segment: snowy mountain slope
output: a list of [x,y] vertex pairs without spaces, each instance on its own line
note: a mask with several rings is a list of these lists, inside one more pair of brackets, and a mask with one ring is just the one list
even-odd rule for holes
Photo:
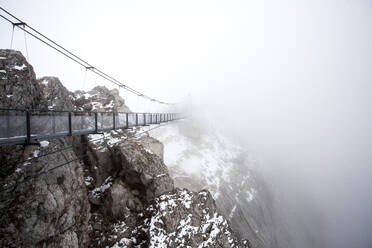
[[196,191],[207,189],[211,192],[220,210],[230,222],[234,230],[243,238],[249,239],[254,247],[278,247],[274,233],[275,224],[272,217],[272,199],[268,190],[263,182],[253,168],[254,163],[242,148],[234,144],[210,126],[201,127],[191,120],[184,120],[153,131],[149,134],[164,143],[164,162],[168,167],[176,187],[185,187]]

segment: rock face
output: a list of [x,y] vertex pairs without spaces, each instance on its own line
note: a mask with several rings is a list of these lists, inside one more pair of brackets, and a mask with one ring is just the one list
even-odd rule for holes
[[43,77],[37,80],[39,84],[43,89],[43,93],[45,98],[46,98],[49,111],[50,110],[67,110],[71,111],[73,110],[77,110],[74,103],[73,104],[74,95],[64,87],[60,81],[57,77]]
[[8,108],[31,109],[46,109],[47,105],[43,97],[41,88],[36,80],[33,68],[26,60],[24,56],[18,51],[4,49],[0,49],[0,108]]
[[216,211],[216,207],[213,199],[208,191],[192,192],[185,189],[176,189],[173,191],[162,195],[156,198],[154,202],[146,208],[145,212],[138,215],[136,225],[126,221],[120,221],[112,225],[110,233],[106,242],[111,247],[175,247],[250,247],[247,240],[239,241],[232,232],[225,218]]
[[146,150],[155,154],[159,157],[160,157],[163,162],[164,156],[164,145],[156,139],[148,135],[144,135],[146,136],[143,136],[139,139],[138,140],[139,143],[143,145],[143,146]]
[[232,231],[227,221],[216,209],[215,203],[212,197],[208,191],[193,192],[186,189],[176,189],[171,192],[156,197],[152,203],[143,212],[137,213],[129,213],[122,219],[111,224],[102,232],[97,235],[96,242],[93,247],[154,247],[169,247],[173,248],[182,247],[250,247],[249,240],[239,240]]
[[116,89],[109,90],[104,86],[98,86],[87,92],[81,91],[74,91],[74,98],[75,104],[80,110],[89,111],[106,111],[110,112],[114,111],[119,112],[130,112],[129,108],[125,104],[124,99],[119,96],[119,91]]
[[[62,167],[57,166],[77,158],[72,149],[45,156],[43,155],[70,144],[67,140],[56,140],[49,143],[45,141],[42,147],[35,146],[2,148],[1,153],[5,159],[1,161],[5,163],[1,168],[1,176],[0,207],[0,247],[83,247],[88,243],[87,236],[89,205],[85,187],[83,173],[80,163],[76,160]],[[20,163],[16,160],[27,160]]]
[[148,229],[147,234],[149,238],[149,247],[242,247],[249,247],[249,242],[246,240],[239,241],[232,232],[228,223],[224,217],[218,213],[213,199],[209,192],[205,190],[197,193],[189,191],[185,189],[181,190],[177,189],[175,191],[156,198],[155,202],[146,209],[149,217],[144,222]]
[[[112,131],[103,135],[89,135],[85,151],[78,145],[75,150],[79,153],[85,152],[87,156],[84,166],[85,179],[88,191],[92,217],[89,226],[91,242],[89,247],[232,247],[249,247],[249,241],[240,241],[232,231],[226,219],[218,213],[214,200],[208,191],[204,191],[197,193],[186,190],[175,189],[167,169],[162,160],[162,154],[157,154],[153,152],[160,149],[155,139],[145,135],[136,138],[136,132]],[[157,144],[147,147],[143,144]]]
[[[209,130],[202,130],[203,125],[192,123],[190,119],[171,125],[166,128],[160,128],[151,132],[152,136],[160,140],[165,145],[164,158],[165,162],[168,166],[171,176],[174,180],[176,187],[185,187],[197,191],[208,188],[217,204],[219,210],[231,224],[233,229],[239,237],[249,239],[253,247],[271,247],[275,248],[282,247],[294,247],[285,240],[289,235],[285,226],[274,218],[275,209],[272,196],[265,183],[251,166],[254,164],[241,148],[224,139],[219,133]],[[279,238],[283,241],[278,242]]]
[[104,213],[114,218],[118,218],[124,216],[126,207],[135,211],[143,210],[143,206],[147,204],[161,194],[173,190],[173,181],[169,176],[167,168],[164,164],[160,157],[147,151],[137,140],[133,140],[133,134],[119,130],[101,135],[88,135],[88,141],[87,148],[84,152],[77,147],[77,153],[86,153],[85,168],[85,173],[88,189],[91,189],[89,196],[91,203],[99,206],[103,206]]

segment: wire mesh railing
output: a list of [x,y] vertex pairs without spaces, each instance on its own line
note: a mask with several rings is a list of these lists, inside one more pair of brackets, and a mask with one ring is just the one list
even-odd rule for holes
[[68,136],[96,133],[111,130],[132,128],[136,126],[145,126],[180,119],[181,115],[177,113],[135,113],[113,112],[78,112],[56,111],[25,110],[7,109],[0,109],[0,146],[16,144],[27,144],[34,143],[42,139],[49,139]]

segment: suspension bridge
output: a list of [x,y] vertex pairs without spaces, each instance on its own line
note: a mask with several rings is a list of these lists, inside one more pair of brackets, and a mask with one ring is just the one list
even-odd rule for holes
[[60,111],[21,110],[15,109],[0,109],[0,146],[20,144],[34,144],[41,140],[59,138],[68,136],[94,134],[101,133],[106,131],[122,129],[131,129],[135,127],[154,125],[181,119],[180,113],[144,113],[104,112]]
[[[6,108],[0,109],[0,146],[5,146],[19,144],[34,144],[45,139],[53,139],[68,136],[93,134],[112,130],[123,129],[131,129],[135,127],[153,125],[181,119],[182,117],[180,113],[146,113],[124,112],[94,112],[72,111],[50,111],[35,110],[33,105],[27,109],[11,109]],[[16,27],[24,32],[26,42],[26,34],[34,38],[48,47],[53,49],[73,62],[109,82],[120,88],[125,90],[154,104],[155,103],[168,106],[173,106],[178,103],[170,103],[153,98],[125,84],[78,56],[17,17],[0,6],[0,17],[4,20],[12,25],[11,47],[12,47],[14,31]],[[27,43],[25,43],[27,52]]]

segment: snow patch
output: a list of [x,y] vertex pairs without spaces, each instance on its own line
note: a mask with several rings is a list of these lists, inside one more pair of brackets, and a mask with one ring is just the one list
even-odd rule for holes
[[13,69],[18,70],[24,70],[22,69],[27,68],[27,67],[24,63],[22,66],[17,66],[16,64],[13,68]]
[[91,176],[87,176],[85,179],[85,184],[86,186],[90,186],[94,180]]
[[39,150],[35,150],[33,153],[34,158],[35,157],[39,157],[38,156],[40,152]]
[[108,189],[112,186],[112,179],[110,175],[101,186],[96,188],[92,191],[92,195],[95,197],[98,197]]
[[49,141],[40,141],[40,146],[44,148],[49,146]]

